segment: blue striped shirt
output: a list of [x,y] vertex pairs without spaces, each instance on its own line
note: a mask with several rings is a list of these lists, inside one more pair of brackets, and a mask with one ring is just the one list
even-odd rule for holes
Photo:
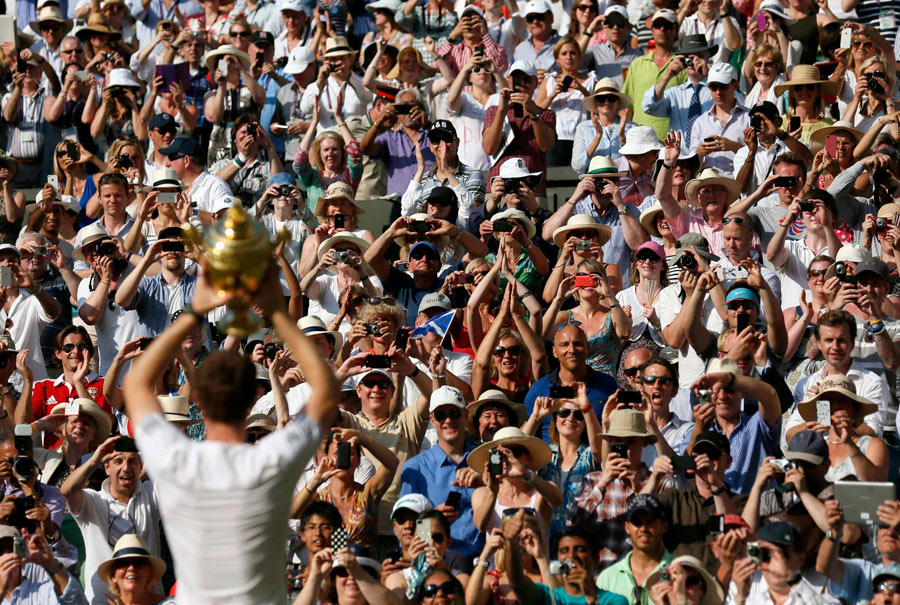
[[[725,475],[725,481],[734,493],[745,494],[750,492],[758,470],[764,458],[775,454],[781,431],[781,417],[771,428],[767,425],[759,412],[749,416],[741,411],[739,423],[729,437],[731,455],[733,460]],[[724,434],[717,421],[710,430]]]

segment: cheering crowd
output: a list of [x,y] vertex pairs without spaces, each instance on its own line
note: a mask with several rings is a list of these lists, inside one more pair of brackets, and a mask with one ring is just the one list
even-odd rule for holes
[[[897,394],[900,340],[900,114],[897,110],[900,0],[269,0],[7,0],[0,9],[0,386],[0,604],[507,605],[900,605],[900,422]],[[272,242],[261,283],[226,286],[192,232],[232,233],[248,219]],[[251,310],[259,329],[239,331],[228,308]],[[238,254],[231,271],[259,270]]]

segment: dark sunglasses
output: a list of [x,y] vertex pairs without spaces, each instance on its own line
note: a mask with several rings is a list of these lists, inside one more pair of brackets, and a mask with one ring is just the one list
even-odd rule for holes
[[423,597],[428,598],[433,598],[440,591],[446,596],[456,595],[457,589],[457,585],[450,580],[439,585],[435,584],[429,584],[424,587],[423,592]]
[[609,28],[620,28],[625,29],[628,27],[628,23],[626,21],[618,19],[606,19],[605,26]]
[[[657,255],[650,253],[643,254],[643,253],[636,256],[636,261],[640,262],[645,261],[655,262],[661,260]],[[725,222],[723,219],[723,223]]]
[[853,48],[858,48],[862,47],[865,49],[870,49],[874,48],[874,44],[870,41],[865,41],[857,40],[850,43]]
[[75,49],[62,50],[61,49],[60,54],[83,54],[83,50],[79,48],[73,48]]
[[418,250],[415,252],[410,254],[409,258],[413,260],[420,260],[429,257],[433,259],[439,259],[432,251],[428,250]]
[[640,370],[640,367],[636,366],[637,367],[625,368],[622,372],[628,377],[633,377],[637,375]]
[[598,95],[596,98],[597,102],[601,104],[619,104],[619,97],[615,95]]
[[587,11],[597,11],[597,8],[593,5],[578,5],[580,6],[576,6],[576,10]]
[[579,327],[582,325],[580,321],[574,320],[569,320],[569,321],[558,323],[555,327],[555,331],[560,331],[566,327],[570,325],[572,326]]
[[[455,141],[455,137],[447,133],[436,132],[428,135],[428,138],[431,143],[436,144],[440,142],[451,143]],[[430,199],[429,202],[433,202]]]
[[526,21],[530,23],[542,21],[544,20],[544,14],[537,14],[531,13],[533,14],[526,15]]
[[391,389],[393,385],[390,381],[386,380],[368,379],[364,379],[361,383],[367,388],[371,389],[376,387],[376,386],[383,390]]
[[448,411],[436,411],[432,413],[432,417],[439,423],[440,423],[447,419],[448,417],[453,420],[457,420],[462,417],[462,412],[459,408],[455,408]]
[[568,408],[562,408],[556,411],[556,416],[564,419],[572,415],[576,421],[584,421],[584,413],[580,410],[575,410]]
[[248,31],[239,31],[237,32],[232,32],[229,34],[233,37],[250,37],[252,32]]
[[818,86],[817,84],[798,84],[794,86],[797,90],[803,90],[812,91],[817,90]]
[[725,217],[722,221],[723,225],[726,224],[733,222],[736,224],[744,224],[746,220],[742,217]]
[[768,67],[772,68],[776,67],[776,63],[775,62],[763,61],[757,61],[754,65],[758,68]]
[[502,513],[502,516],[505,517],[513,516],[519,512],[520,510],[524,510],[525,515],[536,516],[536,509],[529,507],[513,507],[505,509]]
[[738,311],[741,309],[754,310],[758,308],[753,302],[749,301],[742,301],[735,301],[729,302],[726,306],[727,309],[733,311]]
[[823,276],[827,273],[827,269],[810,269],[808,272],[808,278],[815,277]]
[[882,582],[876,587],[874,591],[876,594],[885,593],[893,594],[900,593],[900,584],[891,582]]
[[47,22],[45,23],[40,23],[39,26],[42,31],[56,31],[62,29],[63,25],[61,23],[53,22]]
[[521,349],[517,344],[512,346],[506,347],[498,346],[494,348],[493,355],[496,356],[501,357],[508,352],[511,356],[519,356],[521,353]]
[[657,21],[652,23],[651,27],[654,29],[671,30],[675,29],[675,25],[668,21]]
[[718,91],[725,90],[728,86],[728,85],[715,82],[708,84],[708,88],[712,91]]
[[382,303],[387,305],[392,306],[396,305],[396,299],[389,297],[369,297],[366,301],[368,304],[373,305],[381,304]]
[[644,384],[652,385],[658,382],[661,386],[665,386],[670,384],[674,384],[674,379],[670,377],[660,376],[643,376],[642,380]]
[[166,127],[162,128],[158,128],[154,129],[162,136],[171,135],[175,135],[177,131],[177,127]]
[[72,352],[77,346],[78,352],[83,352],[89,350],[89,345],[85,343],[71,344],[73,343],[67,343],[62,346],[62,350],[67,353]]

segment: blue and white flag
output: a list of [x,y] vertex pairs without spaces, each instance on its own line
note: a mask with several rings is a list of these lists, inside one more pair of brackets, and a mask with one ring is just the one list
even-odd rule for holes
[[456,309],[452,309],[433,318],[424,324],[414,329],[409,338],[416,339],[424,337],[427,333],[434,333],[443,338],[449,329],[456,313]]

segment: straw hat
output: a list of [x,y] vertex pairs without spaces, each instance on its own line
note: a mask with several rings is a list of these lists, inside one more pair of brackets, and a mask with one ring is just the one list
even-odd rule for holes
[[63,35],[67,34],[73,27],[73,20],[64,18],[58,6],[44,6],[38,13],[36,20],[30,22],[29,25],[34,32],[41,32],[40,23],[45,22],[57,22],[63,24]]
[[502,428],[497,431],[493,440],[479,446],[470,452],[467,457],[467,464],[480,475],[484,472],[490,450],[502,446],[519,445],[528,449],[531,455],[531,463],[529,467],[535,471],[540,470],[550,462],[552,455],[550,448],[545,442],[537,438],[523,433],[521,429],[512,426]]
[[97,241],[103,239],[112,239],[112,236],[97,222],[80,229],[78,233],[78,238],[80,241],[80,245],[74,249],[72,254],[73,258],[87,262],[83,252],[84,247]]
[[316,257],[320,260],[336,245],[342,242],[350,242],[358,247],[360,254],[363,254],[369,248],[370,244],[366,241],[356,236],[351,232],[338,232],[338,233],[321,243],[318,248]]
[[166,420],[180,425],[191,426],[200,422],[200,420],[190,418],[189,411],[189,403],[187,397],[179,395],[162,395],[157,398]]
[[[515,220],[522,226],[525,231],[527,239],[532,239],[536,233],[536,228],[532,220],[522,211],[517,209],[509,208],[501,212],[497,213],[490,219],[492,223],[498,220]],[[500,234],[495,231],[492,236],[498,240]]]
[[836,393],[844,396],[858,403],[853,419],[858,420],[879,410],[878,405],[863,397],[856,394],[856,386],[848,376],[841,374],[832,374],[824,378],[819,384],[819,391],[809,398],[797,404],[797,408],[802,418],[806,421],[815,421],[817,417],[816,402],[828,393]]
[[[93,450],[106,440],[109,436],[112,425],[112,421],[109,415],[96,404],[93,400],[84,398],[76,398],[72,401],[80,405],[79,414],[85,414],[92,418],[95,424],[95,436],[90,445],[91,449]],[[59,415],[65,413],[66,402],[61,402],[54,406],[50,411],[50,415]]]
[[658,439],[648,432],[645,420],[642,413],[632,409],[625,408],[613,411],[610,417],[608,432],[599,434],[600,437],[607,438],[624,438],[637,437],[650,439],[650,443],[655,443]]
[[334,339],[334,351],[336,355],[343,347],[344,337],[339,331],[329,331],[323,320],[316,316],[304,316],[297,321],[297,326],[300,331],[309,336],[319,334],[330,336]]
[[423,73],[419,77],[430,77],[436,73],[436,69],[430,66],[423,61],[421,53],[415,48],[411,46],[407,46],[399,51],[395,65],[387,75],[387,80],[398,80],[400,73],[400,63],[405,54],[414,53],[417,62]]
[[781,95],[791,87],[803,84],[817,84],[821,85],[823,94],[836,95],[837,83],[821,78],[819,68],[813,65],[801,65],[794,66],[791,72],[789,81],[775,85],[775,93],[776,97]]
[[314,215],[325,218],[325,207],[327,202],[335,200],[344,199],[350,202],[355,206],[358,215],[366,213],[365,209],[356,204],[354,190],[349,184],[341,181],[337,181],[329,185],[324,195],[320,196],[317,201]]
[[600,95],[608,95],[610,94],[618,96],[619,100],[618,110],[631,104],[631,98],[627,95],[621,92],[621,88],[617,81],[608,77],[606,77],[599,80],[593,89],[593,93],[582,101],[583,106],[589,111],[594,109],[596,104],[596,97]]
[[601,246],[605,244],[611,238],[611,230],[609,226],[598,224],[590,215],[582,214],[577,214],[570,217],[565,225],[554,230],[553,235],[553,240],[557,247],[562,248],[569,232],[590,229],[597,230]]
[[524,405],[510,401],[502,391],[498,389],[490,389],[481,394],[479,398],[467,406],[468,416],[471,421],[475,423],[479,413],[484,406],[489,405],[501,405],[509,409],[510,415],[510,425],[519,426],[525,422],[527,418],[527,410]]
[[148,548],[142,539],[138,536],[134,534],[125,534],[117,541],[113,551],[112,557],[103,562],[97,569],[97,573],[103,581],[109,583],[111,578],[112,566],[117,559],[130,558],[137,558],[146,559],[151,563],[153,570],[153,577],[158,581],[164,574],[167,568],[166,564],[161,558],[151,555]]
[[326,41],[325,51],[321,58],[325,59],[335,57],[350,55],[354,55],[358,52],[350,47],[346,38],[342,36],[337,36],[332,38],[328,38]]
[[110,35],[114,40],[122,37],[121,31],[110,28],[106,17],[103,13],[95,13],[90,15],[86,25],[77,30],[74,34],[84,42],[93,33]]
[[894,213],[900,213],[900,204],[894,203],[893,202],[885,204],[878,209],[877,217],[892,217]]
[[726,177],[724,173],[715,168],[707,168],[701,172],[697,178],[693,179],[686,184],[685,191],[687,200],[689,204],[697,206],[697,191],[702,187],[708,185],[719,185],[725,187],[728,192],[727,206],[734,202],[740,194],[740,188],[737,182],[733,179]]
[[[725,595],[723,589],[716,580],[706,569],[703,563],[693,556],[688,555],[684,555],[673,559],[669,563],[669,567],[673,564],[678,564],[684,567],[688,567],[700,574],[706,585],[706,593],[699,605],[719,605],[724,602]],[[659,580],[660,569],[650,575],[645,584],[647,586],[654,586]]]
[[[664,211],[660,203],[657,201],[649,207],[642,211],[639,217],[639,222],[648,234],[655,237],[661,237],[656,224],[656,216]],[[693,211],[688,206],[680,205],[681,208],[688,212]]]
[[218,58],[226,56],[234,56],[238,61],[244,70],[250,69],[250,58],[247,53],[230,44],[226,44],[220,46],[214,50],[208,52],[203,58],[203,62],[210,73],[215,73]]
[[590,162],[587,173],[579,175],[579,179],[590,178],[613,177],[617,178],[625,175],[626,173],[620,171],[611,158],[606,156],[594,156]]
[[864,133],[858,129],[849,121],[841,120],[830,126],[816,130],[812,134],[810,138],[810,149],[813,154],[818,153],[821,149],[825,148],[826,137],[841,131],[847,133],[853,138],[856,144],[860,141]]

